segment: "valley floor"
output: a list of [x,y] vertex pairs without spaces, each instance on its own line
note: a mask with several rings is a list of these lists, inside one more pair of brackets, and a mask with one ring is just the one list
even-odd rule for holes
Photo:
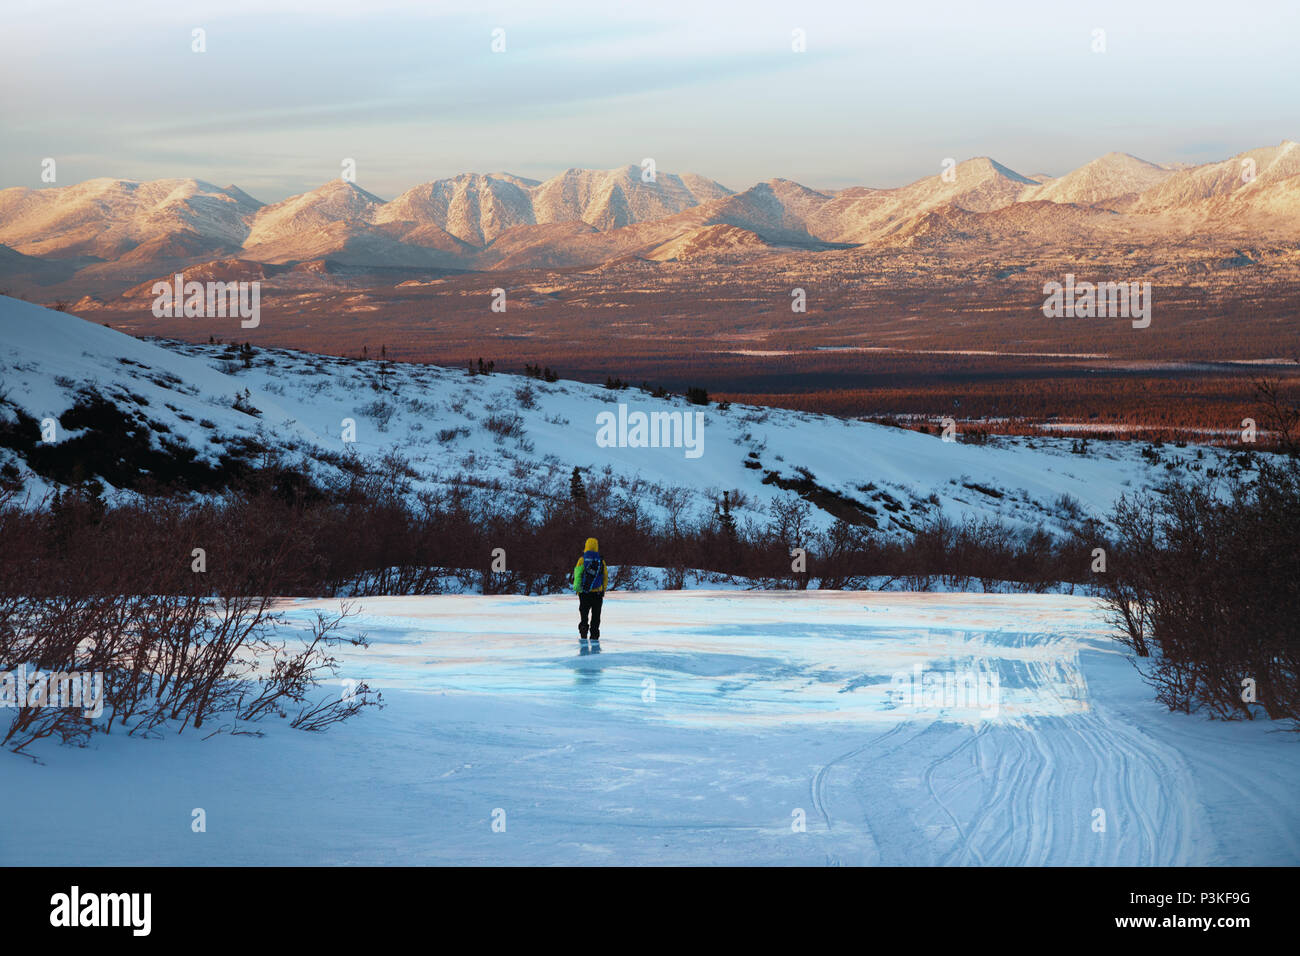
[[[1165,712],[1110,639],[1096,603],[1082,596],[698,591],[609,594],[599,651],[578,645],[573,597],[457,596],[361,599],[349,626],[370,636],[370,647],[347,651],[342,676],[380,687],[388,705],[323,734],[298,733],[277,720],[264,737],[187,734],[148,740],[99,735],[87,750],[44,746],[38,763],[0,755],[0,864],[458,864],[1139,865],[1300,864],[1300,742],[1266,722],[1223,723]],[[902,702],[896,682],[919,673],[997,675],[995,706]],[[290,625],[305,626],[313,611],[337,601],[289,601]],[[205,811],[207,832],[191,832],[194,809]]]

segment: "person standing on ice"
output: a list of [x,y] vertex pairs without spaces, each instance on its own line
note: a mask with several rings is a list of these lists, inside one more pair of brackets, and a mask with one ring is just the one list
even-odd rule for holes
[[600,553],[597,538],[591,537],[586,540],[584,553],[575,566],[573,577],[573,589],[578,594],[580,618],[579,627],[580,640],[588,640],[588,618],[590,614],[590,640],[599,641],[600,623],[604,592],[608,582],[607,568]]

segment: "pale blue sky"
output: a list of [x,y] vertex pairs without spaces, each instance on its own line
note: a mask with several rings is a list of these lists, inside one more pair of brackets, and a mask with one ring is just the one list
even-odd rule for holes
[[[653,157],[661,171],[702,173],[736,189],[778,175],[818,187],[899,185],[938,171],[943,158],[990,155],[1023,173],[1059,174],[1113,149],[1159,162],[1203,162],[1300,136],[1300,4],[1293,0],[1138,0],[1062,3],[1009,0],[850,2],[610,2],[492,3],[341,0],[123,0],[118,3],[5,0],[0,45],[0,186],[40,186],[41,159],[57,159],[60,186],[99,176],[139,179],[184,176],[239,185],[263,201],[275,201],[338,176],[343,157],[356,159],[359,184],[387,199],[420,182],[467,171],[506,171],[541,179],[573,166],[607,168]],[[207,30],[207,53],[191,53],[191,29]],[[491,30],[506,29],[506,53],[491,53]],[[807,53],[790,51],[794,28],[806,30]],[[1093,29],[1105,29],[1107,53],[1091,52]]]

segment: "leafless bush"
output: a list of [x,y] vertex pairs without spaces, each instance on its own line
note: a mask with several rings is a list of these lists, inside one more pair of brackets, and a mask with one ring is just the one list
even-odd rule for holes
[[514,394],[519,407],[526,409],[533,409],[537,407],[536,392],[534,388],[529,384],[525,384],[515,388]]
[[523,439],[524,434],[523,418],[516,414],[494,414],[487,417],[483,423],[484,428],[493,434],[499,442],[507,438]]
[[359,413],[373,420],[378,431],[386,432],[396,411],[395,405],[382,399],[377,399],[359,408]]
[[[45,511],[25,512],[0,502],[0,673],[10,674],[22,668],[72,681],[71,675],[92,675],[101,690],[101,713],[87,716],[91,701],[68,707],[66,698],[15,700],[0,728],[0,745],[22,754],[43,737],[81,744],[93,733],[121,728],[129,734],[200,729],[220,720],[230,729],[297,706],[296,722],[306,729],[319,729],[378,701],[369,688],[361,687],[342,706],[304,704],[309,689],[339,666],[328,650],[344,639],[336,631],[343,617],[322,619],[302,647],[280,638],[283,617],[271,609],[275,585],[293,580],[301,571],[291,565],[305,549],[301,528],[288,534],[266,519],[279,506],[266,494],[222,507],[167,501],[105,509],[85,493],[69,493]],[[208,557],[206,571],[192,570],[191,543],[202,543]]]
[[1261,711],[1270,718],[1300,722],[1300,629],[1294,611],[1300,604],[1300,465],[1290,461],[1284,465],[1263,463],[1255,480],[1239,479],[1221,487],[1210,480],[1172,482],[1156,494],[1122,500],[1111,517],[1117,533],[1109,554],[1105,600],[1121,642],[1134,652],[1140,673],[1155,687],[1157,698],[1172,709],[1187,712],[1201,710],[1222,719],[1251,718]]
[[1273,378],[1262,378],[1255,381],[1254,385],[1257,399],[1263,407],[1263,417],[1265,429],[1272,433],[1276,440],[1278,447],[1283,451],[1294,456],[1300,449],[1300,406],[1286,399],[1280,380]]

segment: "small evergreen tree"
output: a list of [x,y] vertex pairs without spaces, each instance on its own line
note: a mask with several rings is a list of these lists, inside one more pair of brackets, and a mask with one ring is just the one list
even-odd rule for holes
[[579,467],[575,466],[572,471],[570,482],[570,493],[571,499],[575,502],[585,502],[587,498],[585,488],[581,476]]
[[715,517],[724,536],[731,541],[735,541],[737,530],[736,522],[732,510],[728,492],[724,491],[721,502],[715,505]]

